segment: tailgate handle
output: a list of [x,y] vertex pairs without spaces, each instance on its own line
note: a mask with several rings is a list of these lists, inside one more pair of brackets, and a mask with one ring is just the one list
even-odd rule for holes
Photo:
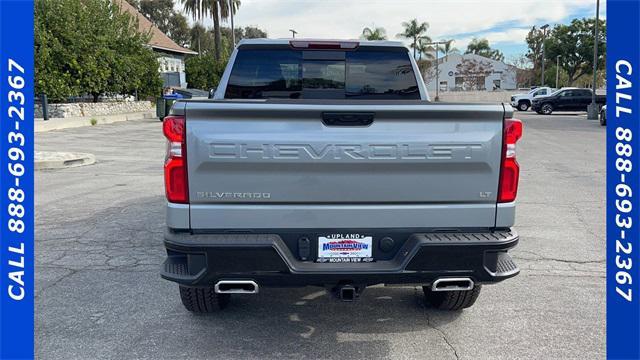
[[371,112],[323,112],[322,115],[323,123],[328,126],[367,126],[373,123],[375,115],[375,113]]

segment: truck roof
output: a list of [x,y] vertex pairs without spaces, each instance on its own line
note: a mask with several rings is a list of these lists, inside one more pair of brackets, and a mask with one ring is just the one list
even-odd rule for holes
[[291,41],[302,42],[346,42],[351,43],[356,42],[361,46],[368,46],[401,47],[406,48],[405,44],[400,41],[379,40],[369,41],[371,40],[351,39],[329,39],[307,38],[282,38],[278,39],[256,38],[250,39],[242,39],[238,44],[238,46],[245,45],[288,45]]

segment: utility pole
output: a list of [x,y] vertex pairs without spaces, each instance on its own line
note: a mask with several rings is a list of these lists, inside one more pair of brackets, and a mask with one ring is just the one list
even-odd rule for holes
[[542,32],[543,30],[542,45],[542,49],[541,70],[541,82],[540,86],[545,86],[545,48],[546,30],[549,26],[550,25],[546,24],[541,27]]
[[439,65],[438,53],[439,45],[442,45],[447,43],[447,41],[437,41],[439,42],[434,42],[425,44],[425,45],[430,46],[434,46],[435,48],[435,53],[436,73],[436,95],[434,99],[435,101],[439,101],[439,69],[438,65]]
[[292,38],[296,38],[295,37],[298,32],[297,31],[293,29],[289,29],[289,30],[292,34]]
[[436,72],[436,95],[434,100],[437,102],[438,100],[439,102],[439,69],[438,64],[439,66],[438,53],[438,45],[436,45],[435,48],[435,52]]
[[599,14],[599,0],[596,0],[596,16],[594,34],[593,67],[593,78],[592,95],[592,99],[591,103],[588,108],[588,120],[594,120],[598,119],[598,107],[596,103],[597,76],[597,72],[598,46],[598,36]]
[[556,60],[557,58],[556,69],[556,89],[560,88],[559,87],[559,60],[561,56],[562,55],[557,55]]

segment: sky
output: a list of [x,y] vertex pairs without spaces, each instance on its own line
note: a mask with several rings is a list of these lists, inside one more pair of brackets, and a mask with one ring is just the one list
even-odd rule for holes
[[[295,29],[298,33],[297,37],[318,38],[354,39],[359,37],[364,27],[384,27],[390,40],[404,40],[395,36],[402,31],[402,22],[415,18],[419,21],[429,23],[428,35],[435,41],[454,39],[456,48],[463,51],[474,37],[488,39],[492,47],[502,50],[507,61],[527,52],[526,35],[533,25],[568,23],[574,18],[591,17],[595,16],[596,0],[492,0],[488,1],[476,0],[433,0],[429,1],[409,0],[243,0],[234,21],[236,27],[256,26],[266,31],[270,38],[287,38],[291,36],[289,29]],[[606,1],[600,1],[600,15],[603,20],[606,16]],[[176,0],[176,8],[180,9],[180,0]],[[209,20],[203,23],[209,26],[213,23]]]

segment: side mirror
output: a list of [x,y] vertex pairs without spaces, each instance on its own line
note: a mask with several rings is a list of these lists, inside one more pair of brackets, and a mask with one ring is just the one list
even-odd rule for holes
[[214,97],[214,93],[215,95],[216,88],[213,88],[209,89],[209,92],[208,97],[209,99],[213,99]]

